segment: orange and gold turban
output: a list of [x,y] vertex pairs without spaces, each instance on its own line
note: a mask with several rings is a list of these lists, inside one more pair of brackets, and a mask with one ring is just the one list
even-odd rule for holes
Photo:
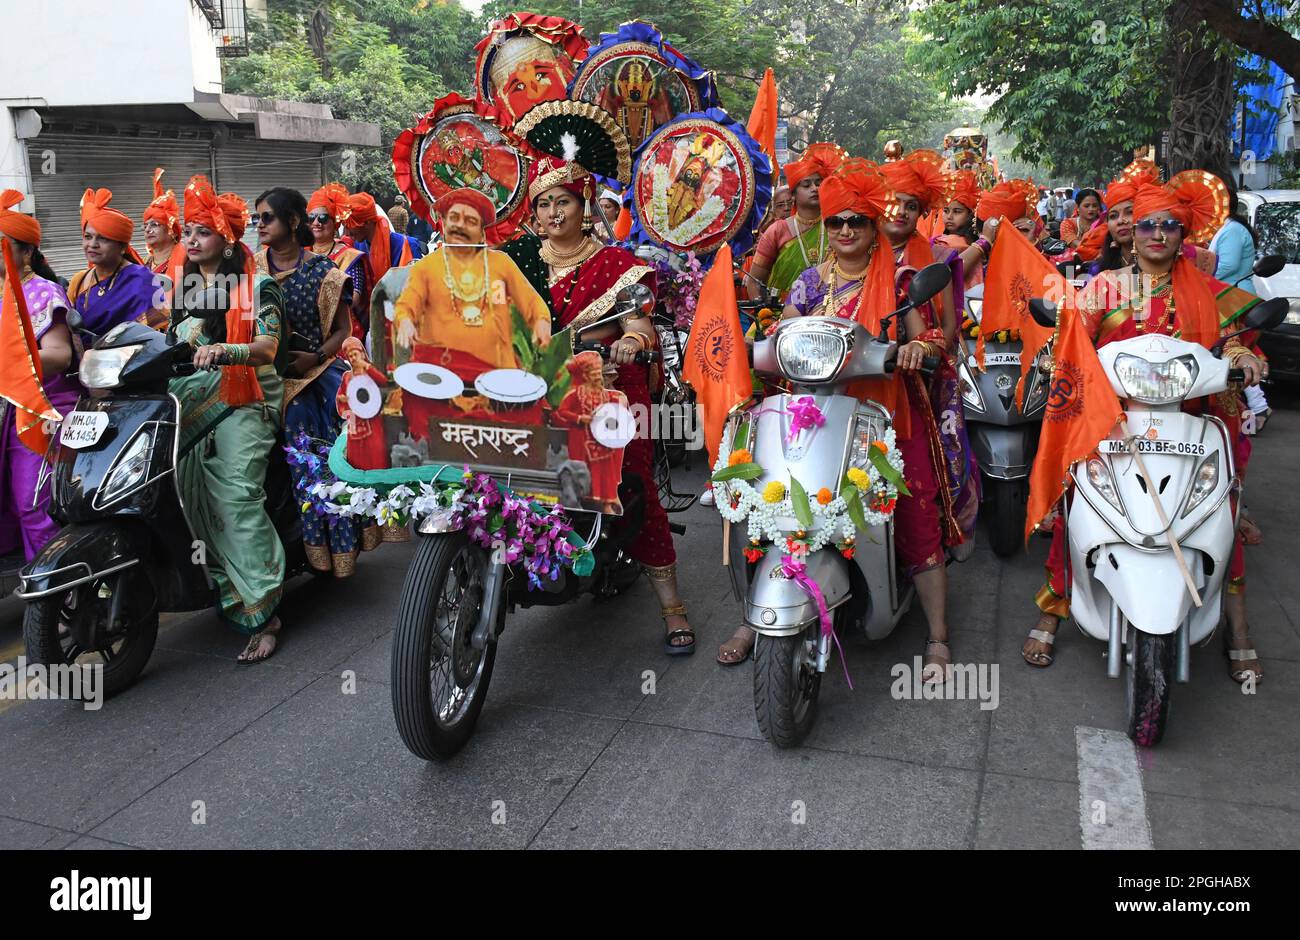
[[160,180],[164,174],[164,169],[160,167],[154,170],[154,198],[144,212],[142,221],[156,220],[166,227],[174,240],[179,240],[181,233],[181,212],[174,193],[171,189],[164,191]]
[[956,201],[967,208],[970,212],[975,213],[980,199],[981,191],[978,181],[974,172],[969,170],[961,170],[949,175],[949,201]]
[[227,243],[234,243],[242,238],[248,223],[248,209],[246,201],[234,193],[217,194],[211,183],[204,175],[193,176],[186,188],[184,202],[184,219],[186,223],[201,225],[211,229],[221,235]]
[[1107,188],[1103,196],[1104,205],[1108,210],[1124,202],[1129,202],[1133,200],[1139,184],[1143,182],[1154,184],[1160,184],[1160,173],[1155,163],[1149,160],[1143,159],[1131,162]]
[[908,153],[898,160],[885,163],[879,167],[892,194],[909,194],[921,203],[922,214],[937,207],[949,189],[949,183],[945,176],[943,158],[934,150],[916,150]]
[[316,190],[312,195],[307,205],[307,211],[310,213],[318,209],[325,209],[337,225],[348,220],[351,214],[350,194],[346,187],[337,182],[331,182]]
[[11,189],[5,189],[0,195],[0,233],[28,245],[39,246],[41,238],[41,226],[34,217],[14,211],[10,207],[20,204],[24,198],[21,192]]
[[800,159],[783,167],[788,185],[793,189],[804,179],[814,174],[822,176],[823,183],[845,160],[847,155],[843,149],[834,144],[826,142],[811,143]]
[[987,220],[1004,217],[1013,222],[1019,219],[1036,215],[1037,195],[1037,187],[1029,180],[1009,180],[996,184],[992,190],[987,190],[980,196],[977,214],[980,219]]
[[874,219],[882,218],[887,208],[890,194],[879,165],[861,158],[851,158],[846,160],[832,173],[824,179],[819,192],[821,210],[824,220],[847,209]]
[[1229,196],[1226,185],[1215,175],[1203,170],[1189,170],[1178,174],[1163,186],[1144,181],[1139,182],[1133,201],[1133,215],[1135,222],[1157,212],[1167,210],[1184,225],[1184,239],[1191,242],[1206,242],[1222,225],[1228,216]]
[[108,207],[112,197],[112,191],[105,188],[96,190],[87,188],[81,202],[81,224],[83,231],[87,225],[93,226],[98,233],[109,240],[129,244],[134,231],[134,222],[126,215],[118,210]]

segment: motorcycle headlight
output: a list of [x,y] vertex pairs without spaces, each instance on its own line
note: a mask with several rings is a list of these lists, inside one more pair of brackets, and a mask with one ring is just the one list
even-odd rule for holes
[[968,315],[978,324],[982,321],[982,298],[978,297],[968,297],[966,303]]
[[1180,518],[1184,518],[1189,514],[1211,493],[1217,488],[1219,477],[1219,466],[1218,453],[1215,452],[1206,457],[1198,467],[1185,508],[1182,512]]
[[84,353],[79,370],[79,377],[83,386],[94,389],[109,389],[117,387],[122,371],[144,344],[134,344],[115,348],[92,348]]
[[94,508],[98,509],[110,504],[124,496],[144,481],[151,466],[155,438],[147,426],[139,432],[116,460],[103,485],[95,497]]
[[958,363],[958,373],[961,384],[963,403],[972,411],[984,413],[985,408],[973,374],[967,361],[963,360]]
[[1090,484],[1118,511],[1123,512],[1123,508],[1117,492],[1109,469],[1105,462],[1098,458],[1090,458],[1087,462],[1087,473]]
[[1114,369],[1126,396],[1132,400],[1154,405],[1165,404],[1181,401],[1193,386],[1199,373],[1199,366],[1194,356],[1190,355],[1181,356],[1164,362],[1154,363],[1134,355],[1121,354],[1116,357]]
[[1287,324],[1300,326],[1300,298],[1290,298],[1288,314],[1285,318],[1285,323]]
[[838,372],[848,352],[848,342],[844,333],[833,329],[784,330],[777,340],[777,361],[782,374],[788,379],[797,383],[812,383],[829,381]]

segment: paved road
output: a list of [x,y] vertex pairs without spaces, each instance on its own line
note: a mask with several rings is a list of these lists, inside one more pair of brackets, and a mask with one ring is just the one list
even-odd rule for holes
[[[689,532],[681,547],[685,588],[701,647],[693,658],[666,658],[648,584],[615,601],[520,612],[509,621],[476,737],[455,760],[429,765],[407,753],[396,734],[389,698],[389,632],[411,546],[387,546],[365,560],[354,580],[324,589],[300,579],[284,601],[285,643],[271,662],[249,668],[233,663],[241,643],[207,614],[169,619],[141,683],[96,713],[66,702],[0,702],[0,847],[968,847],[1067,848],[1113,845],[1165,848],[1296,847],[1300,839],[1300,653],[1297,519],[1300,412],[1278,410],[1258,449],[1248,499],[1267,536],[1248,556],[1252,627],[1268,673],[1255,696],[1243,696],[1228,678],[1219,648],[1193,651],[1191,684],[1175,689],[1171,730],[1159,748],[1138,754],[1124,738],[1122,686],[1104,676],[1103,646],[1066,627],[1050,670],[1031,670],[1018,657],[1047,545],[1036,538],[1025,556],[1001,563],[985,549],[951,571],[951,622],[958,661],[1000,665],[998,708],[983,711],[977,701],[907,701],[890,697],[890,668],[920,654],[925,626],[917,609],[887,641],[846,643],[851,691],[836,660],[824,682],[820,718],[805,747],[781,753],[760,739],[752,711],[750,667],[715,666],[711,653],[735,626],[738,608],[722,585],[718,517],[700,506],[686,514]],[[17,607],[0,601],[0,659],[18,654]],[[654,673],[654,694],[642,693],[647,673]],[[355,693],[345,691],[345,673],[355,673]]]

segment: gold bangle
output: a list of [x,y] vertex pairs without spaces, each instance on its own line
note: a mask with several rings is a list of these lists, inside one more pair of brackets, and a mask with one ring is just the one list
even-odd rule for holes
[[636,331],[629,331],[622,334],[622,338],[634,338],[638,344],[640,351],[647,351],[650,347],[650,342],[648,337],[641,333]]

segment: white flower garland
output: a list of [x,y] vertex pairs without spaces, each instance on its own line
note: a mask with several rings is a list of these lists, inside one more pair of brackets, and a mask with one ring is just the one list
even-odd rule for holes
[[[750,543],[766,541],[781,543],[798,533],[780,528],[778,516],[794,517],[795,513],[788,483],[783,499],[774,503],[765,501],[762,490],[746,480],[734,479],[714,483],[716,505],[720,516],[734,524],[747,523]],[[802,541],[808,552],[815,552],[836,540],[851,541],[856,537],[857,528],[849,514],[845,499],[838,494],[825,505],[819,504],[814,491],[807,496],[814,523]],[[881,525],[893,518],[893,501],[898,499],[898,488],[883,477],[875,466],[869,462],[863,470],[867,483],[858,485],[864,517],[869,527]],[[904,459],[896,444],[896,432],[890,427],[882,439],[887,446],[884,459],[902,475]],[[732,451],[730,438],[724,437],[713,471],[717,473],[728,466]],[[888,511],[872,509],[869,504],[873,495],[892,502]]]
[[654,227],[665,239],[673,244],[688,246],[724,212],[726,207],[722,200],[715,195],[711,195],[697,211],[680,226],[674,228],[670,225],[667,198],[670,185],[667,165],[655,164],[652,177],[652,218]]

